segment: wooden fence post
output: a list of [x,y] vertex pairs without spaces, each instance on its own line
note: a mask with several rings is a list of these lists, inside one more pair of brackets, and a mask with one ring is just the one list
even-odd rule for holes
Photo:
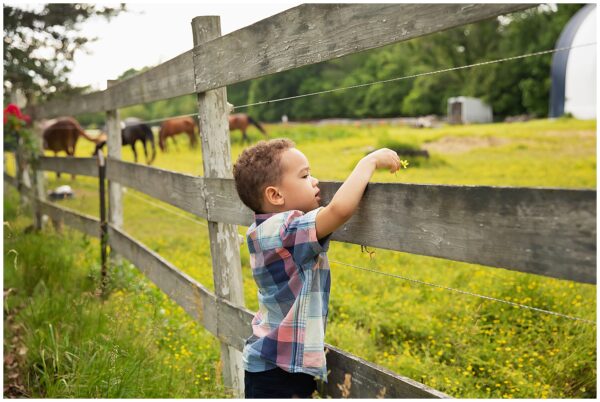
[[[106,163],[110,165],[110,160],[121,160],[122,139],[121,134],[120,119],[118,109],[106,111],[107,139],[107,159]],[[108,212],[108,222],[118,228],[122,228],[123,222],[122,187],[118,182],[109,181],[108,186],[109,205]],[[111,249],[110,254],[110,258],[113,264],[118,264],[120,259]],[[107,80],[107,87],[110,87],[118,82],[117,80]]]
[[106,287],[108,283],[107,260],[108,232],[108,228],[106,216],[106,200],[105,189],[106,169],[106,165],[103,153],[99,150],[96,155],[98,164],[99,192],[99,199],[100,235],[101,257],[101,283],[100,290],[102,297],[106,297]]
[[[46,200],[45,189],[45,178],[44,171],[39,168],[39,160],[35,161],[32,161],[33,175],[33,184],[32,195],[34,199],[32,205],[33,205],[34,225],[37,230],[41,230],[43,226],[43,214],[41,213],[40,202]],[[34,139],[38,147],[38,151],[37,156],[43,156],[43,148],[42,131],[40,125],[34,122],[32,126]]]
[[[228,112],[226,88],[223,87],[197,94],[204,174],[205,178],[232,178],[232,167],[228,119]],[[211,221],[209,212],[209,232],[215,290],[216,295],[241,306],[244,305],[243,289],[237,225],[227,224]],[[221,359],[223,366],[223,378],[225,386],[232,387],[235,397],[243,397],[244,383],[243,379],[244,373],[241,352],[221,342]],[[221,36],[220,17],[216,16],[195,17],[192,21],[194,47]],[[194,71],[198,70],[194,57]]]

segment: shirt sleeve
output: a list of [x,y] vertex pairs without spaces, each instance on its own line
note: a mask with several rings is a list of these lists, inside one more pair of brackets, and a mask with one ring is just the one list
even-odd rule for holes
[[317,209],[310,211],[305,214],[297,210],[291,211],[286,217],[280,234],[284,247],[290,251],[297,264],[303,265],[317,258],[319,254],[328,250],[330,238],[331,234],[323,238],[319,241],[317,237],[316,226],[316,217],[322,206]]

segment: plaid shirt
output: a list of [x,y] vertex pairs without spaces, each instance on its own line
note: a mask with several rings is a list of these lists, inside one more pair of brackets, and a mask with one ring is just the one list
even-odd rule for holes
[[319,208],[304,214],[298,210],[269,214],[256,214],[254,223],[248,229],[247,236],[252,272],[258,287],[259,309],[252,321],[253,334],[246,342],[243,352],[244,369],[251,372],[259,372],[279,367],[290,373],[300,372],[312,375],[326,381],[327,377],[326,361],[324,351],[324,341],[331,281],[326,252],[329,245],[329,235],[320,241],[317,239],[315,221]]

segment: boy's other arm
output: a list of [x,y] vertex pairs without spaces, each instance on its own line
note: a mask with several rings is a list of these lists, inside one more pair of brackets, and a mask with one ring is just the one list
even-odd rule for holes
[[350,219],[357,207],[361,199],[365,189],[375,170],[379,168],[388,168],[392,174],[400,168],[400,160],[395,151],[384,148],[373,152],[361,159],[355,168],[336,193],[329,204],[329,205],[320,210],[316,217],[316,226],[317,238],[321,239],[334,231]]

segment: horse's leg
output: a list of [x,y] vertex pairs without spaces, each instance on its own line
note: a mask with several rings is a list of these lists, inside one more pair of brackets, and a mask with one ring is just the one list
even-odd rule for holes
[[143,146],[144,152],[146,163],[147,164],[149,165],[147,151],[146,145],[146,141],[145,138],[143,138],[139,140],[142,142]]
[[[74,147],[72,147],[68,152],[67,150],[67,155],[70,156],[74,156]],[[74,174],[71,175],[71,179],[73,182],[76,178],[76,175]]]
[[190,131],[187,132],[187,133],[190,138],[191,149],[192,148],[196,148],[197,144],[197,139],[194,132],[194,127],[192,127]]
[[172,135],[171,137],[174,144],[174,146],[176,150],[177,151],[178,151],[178,147],[175,139],[175,135]]
[[[57,170],[56,175],[57,179],[60,179],[60,172],[58,171]],[[54,157],[57,157],[57,151],[54,151]]]
[[161,127],[160,131],[159,132],[159,138],[158,140],[159,144],[159,148],[160,148],[162,152],[167,152],[167,140],[166,142],[167,136],[165,130]]
[[246,129],[244,128],[241,129],[242,133],[242,142],[244,143],[248,142],[249,144],[249,138],[246,133]]
[[134,162],[137,163],[137,155],[135,147],[135,143],[134,141],[131,145],[132,150],[134,155]]

